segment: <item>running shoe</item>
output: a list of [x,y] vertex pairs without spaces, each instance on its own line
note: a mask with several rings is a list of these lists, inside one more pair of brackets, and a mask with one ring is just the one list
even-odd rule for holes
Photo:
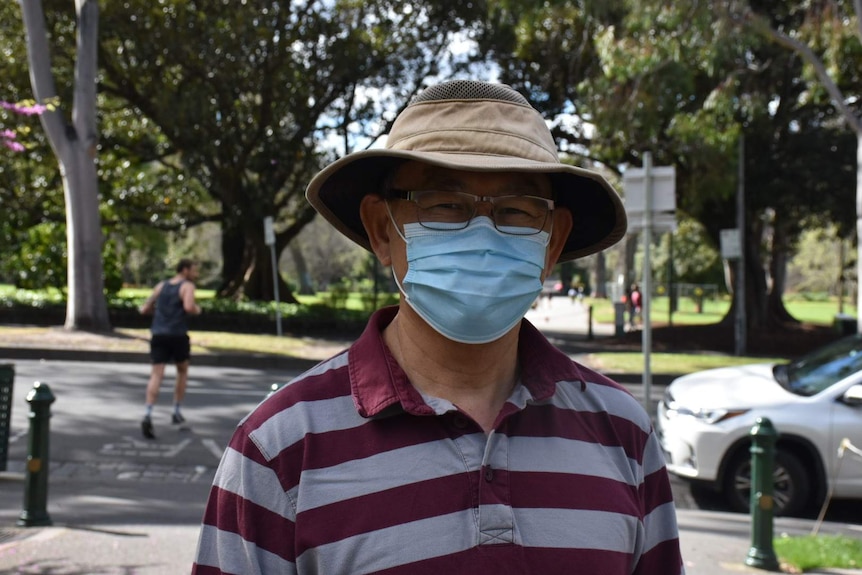
[[145,417],[141,423],[141,427],[143,436],[148,439],[155,439],[154,428],[150,417]]

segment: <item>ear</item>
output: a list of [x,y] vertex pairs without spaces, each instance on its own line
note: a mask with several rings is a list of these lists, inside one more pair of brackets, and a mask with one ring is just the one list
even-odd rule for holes
[[392,262],[392,257],[390,239],[390,218],[383,198],[378,194],[368,194],[361,199],[360,210],[360,217],[368,237],[371,248],[383,266],[389,266]]
[[551,272],[561,253],[572,229],[573,223],[572,215],[568,208],[557,208],[552,212],[553,222],[552,232],[546,254],[546,258],[545,267],[542,279],[544,280]]

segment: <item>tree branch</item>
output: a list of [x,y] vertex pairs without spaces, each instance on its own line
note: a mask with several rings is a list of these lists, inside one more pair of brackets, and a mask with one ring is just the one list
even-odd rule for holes
[[[27,0],[20,3],[27,38],[31,85],[37,102],[42,103],[56,98],[57,94],[52,70],[43,9],[41,0]],[[60,104],[56,104],[54,111],[47,110],[39,117],[50,142],[58,157],[63,159],[68,146],[68,141],[65,135],[66,123],[63,118]]]
[[[833,102],[849,125],[856,134],[862,135],[862,121],[847,104],[843,94],[826,70],[821,59],[815,54],[807,44],[799,41],[785,33],[774,29],[765,19],[748,9],[746,16],[753,29],[775,42],[795,52],[813,67],[818,78],[829,94]],[[854,5],[857,9],[857,14],[861,14],[859,9],[862,4],[862,0],[854,0]]]
[[76,13],[78,22],[77,35],[77,55],[75,68],[75,93],[73,105],[72,121],[78,136],[84,139],[84,144],[91,157],[95,158],[98,140],[96,121],[96,81],[98,38],[97,32],[99,12],[97,0],[76,0]]

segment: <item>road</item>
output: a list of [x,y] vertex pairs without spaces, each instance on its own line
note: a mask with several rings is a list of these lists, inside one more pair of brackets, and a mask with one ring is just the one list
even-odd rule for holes
[[[173,370],[169,366],[154,413],[157,441],[144,440],[140,432],[145,388],[150,368],[145,364],[19,360],[15,362],[15,377],[10,444],[9,471],[22,473],[28,445],[29,407],[25,399],[35,382],[47,383],[56,399],[51,408],[50,432],[50,476],[52,480],[81,480],[93,490],[91,499],[77,497],[64,505],[95,504],[108,495],[100,492],[99,480],[141,483],[186,491],[184,508],[161,509],[154,501],[154,520],[182,523],[199,519],[217,464],[237,422],[265,397],[273,383],[283,383],[301,373],[302,369],[262,369],[192,366],[184,411],[191,429],[183,431],[170,424],[172,398]],[[672,478],[675,501],[680,509],[726,510],[720,498],[702,490],[693,491],[687,483]],[[829,520],[862,523],[862,502],[840,502],[830,508]],[[97,519],[98,505],[68,510],[73,516],[80,514]],[[651,390],[651,411],[663,392],[663,387],[655,384]],[[0,509],[0,517],[16,517],[21,508]],[[641,400],[641,385],[631,384],[627,388]],[[147,510],[135,509],[138,514]]]
[[21,460],[26,449],[29,407],[25,398],[35,382],[47,383],[56,399],[51,408],[51,455],[56,464],[74,463],[97,467],[119,462],[147,467],[168,467],[193,475],[216,465],[236,423],[265,397],[273,383],[284,382],[299,374],[300,370],[266,370],[239,368],[192,366],[183,411],[189,422],[190,430],[180,430],[170,423],[173,387],[173,369],[169,366],[153,416],[157,437],[157,441],[147,441],[141,436],[140,421],[144,413],[144,395],[150,365],[94,362],[16,361],[10,451],[10,460]]

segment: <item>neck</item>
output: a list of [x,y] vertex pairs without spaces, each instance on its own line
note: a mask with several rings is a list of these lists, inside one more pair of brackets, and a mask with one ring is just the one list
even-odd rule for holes
[[447,339],[432,329],[407,304],[402,303],[398,313],[390,325],[384,330],[384,340],[413,385],[424,394],[448,400],[468,414],[488,432],[517,381],[518,373],[517,347],[518,343],[518,326],[499,339],[486,344],[463,344]]

